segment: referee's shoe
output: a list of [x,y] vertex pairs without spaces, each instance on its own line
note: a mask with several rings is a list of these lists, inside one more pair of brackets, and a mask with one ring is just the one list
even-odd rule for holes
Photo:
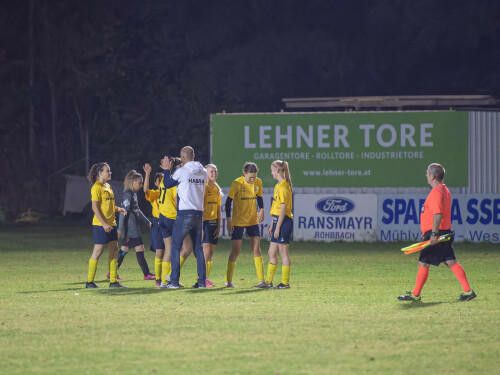
[[473,299],[477,297],[477,296],[473,290],[472,289],[467,292],[462,293],[458,299],[456,300],[459,301],[468,301]]
[[415,296],[410,290],[403,295],[398,296],[398,299],[401,301],[420,301],[421,299],[421,295]]

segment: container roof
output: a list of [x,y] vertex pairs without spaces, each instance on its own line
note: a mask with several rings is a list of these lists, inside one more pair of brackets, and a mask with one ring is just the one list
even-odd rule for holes
[[379,110],[396,109],[400,110],[407,109],[491,109],[500,107],[500,101],[489,95],[412,95],[408,96],[373,96],[351,97],[330,97],[308,98],[283,98],[282,100],[285,104],[287,109],[312,108],[333,108],[351,110],[370,110],[374,109]]

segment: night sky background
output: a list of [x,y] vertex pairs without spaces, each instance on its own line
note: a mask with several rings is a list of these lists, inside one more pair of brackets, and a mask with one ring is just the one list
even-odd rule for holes
[[0,17],[0,135],[1,159],[0,205],[7,208],[10,216],[30,208],[53,213],[60,212],[64,189],[63,173],[86,175],[85,154],[85,134],[89,134],[90,164],[104,160],[111,164],[114,179],[121,180],[129,169],[139,169],[146,161],[157,167],[161,155],[178,153],[182,145],[189,144],[195,148],[198,160],[209,162],[209,117],[211,113],[280,111],[284,106],[281,98],[394,95],[441,95],[486,94],[500,98],[500,0],[443,0],[299,1],[258,0],[204,1],[102,1],[18,0],[2,1]]

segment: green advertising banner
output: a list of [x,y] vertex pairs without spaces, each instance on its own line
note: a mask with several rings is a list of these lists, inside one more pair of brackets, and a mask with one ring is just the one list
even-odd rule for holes
[[219,169],[219,185],[229,187],[234,179],[240,176],[245,161],[255,162],[259,167],[259,176],[267,187],[275,185],[270,173],[270,165],[276,159],[288,161],[290,167],[293,185],[299,187],[419,187],[426,186],[425,170],[432,161],[442,164],[446,170],[445,182],[448,186],[465,187],[468,182],[468,113],[449,111],[425,111],[421,112],[329,113],[276,113],[254,114],[215,114],[211,116],[211,160]]

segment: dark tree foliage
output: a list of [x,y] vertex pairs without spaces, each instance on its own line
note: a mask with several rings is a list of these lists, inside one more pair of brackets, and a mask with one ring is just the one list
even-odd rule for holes
[[1,150],[0,169],[4,178],[0,188],[0,204],[15,213],[30,207],[50,212],[60,212],[64,185],[61,173],[86,174],[85,156],[86,138],[88,133],[90,162],[109,161],[116,179],[121,179],[132,168],[140,170],[145,161],[156,167],[164,154],[177,154],[183,145],[193,145],[201,162],[209,162],[209,115],[224,110],[229,112],[280,111],[284,97],[438,94],[499,94],[500,38],[500,2],[458,0],[424,1],[376,0],[369,1],[269,0],[96,1],[20,0],[4,2],[0,16],[0,114]]

